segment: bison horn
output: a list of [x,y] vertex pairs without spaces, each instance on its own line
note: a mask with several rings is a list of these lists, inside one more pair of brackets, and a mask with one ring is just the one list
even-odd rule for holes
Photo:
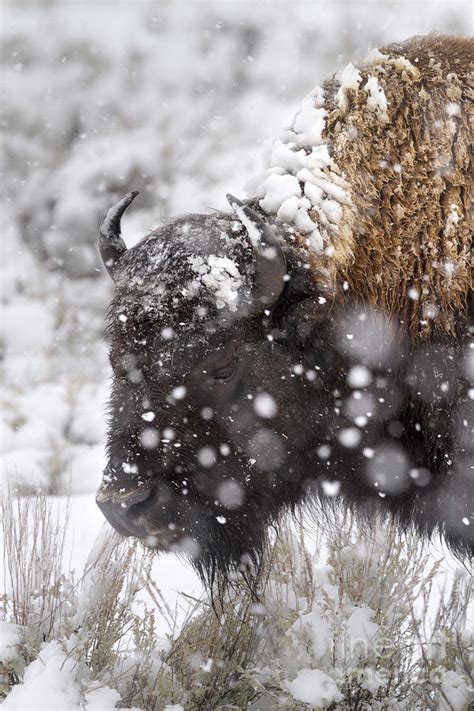
[[255,211],[234,196],[227,194],[227,200],[246,229],[251,242],[256,252],[256,268],[255,289],[251,296],[251,313],[256,314],[273,306],[283,290],[287,271],[285,256],[278,240],[273,231]]
[[127,250],[125,243],[121,235],[121,221],[122,215],[138,194],[138,191],[133,191],[124,196],[113,206],[109,209],[100,226],[99,243],[99,249],[102,260],[109,274],[113,278],[118,261]]

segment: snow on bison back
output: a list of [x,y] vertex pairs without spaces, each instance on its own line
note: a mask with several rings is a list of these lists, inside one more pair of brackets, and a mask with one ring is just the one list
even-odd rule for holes
[[306,97],[292,124],[267,150],[265,173],[255,179],[246,203],[228,195],[232,211],[180,216],[145,237],[128,251],[120,233],[120,217],[137,194],[132,192],[111,208],[101,226],[99,245],[103,261],[115,284],[108,325],[114,376],[110,404],[109,459],[96,501],[111,524],[123,534],[138,537],[160,550],[187,552],[204,578],[259,558],[268,526],[301,501],[350,507],[365,516],[393,516],[404,527],[413,526],[426,536],[439,529],[458,556],[466,556],[472,545],[473,388],[474,354],[469,338],[473,304],[470,271],[472,174],[470,165],[472,96],[469,74],[474,45],[471,39],[433,35],[371,51],[365,60],[345,68]]

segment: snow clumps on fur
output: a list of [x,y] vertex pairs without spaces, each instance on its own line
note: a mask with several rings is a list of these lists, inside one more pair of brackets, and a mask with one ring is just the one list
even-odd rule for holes
[[267,215],[276,215],[277,221],[285,223],[306,238],[306,246],[314,252],[320,253],[331,243],[331,235],[336,232],[343,215],[344,206],[351,204],[347,185],[340,170],[331,157],[328,143],[324,136],[327,112],[324,106],[324,92],[318,85],[304,100],[291,125],[282,135],[271,142],[264,158],[266,170],[247,190],[253,189],[261,207]]

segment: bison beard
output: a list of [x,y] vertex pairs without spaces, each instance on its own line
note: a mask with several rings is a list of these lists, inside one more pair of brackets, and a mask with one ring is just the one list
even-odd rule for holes
[[[315,516],[337,506],[349,507],[367,518],[387,514],[428,537],[437,527],[459,557],[472,551],[472,380],[474,368],[469,339],[473,305],[468,260],[472,237],[469,221],[471,180],[469,172],[467,58],[472,51],[470,41],[435,36],[389,47],[359,67],[357,80],[333,79],[309,98],[283,142],[274,145],[283,167],[271,166],[256,198],[244,204],[229,195],[232,212],[182,216],[154,232],[128,251],[120,234],[120,218],[137,193],[127,195],[110,210],[101,227],[98,247],[116,288],[107,319],[113,372],[108,445],[109,460],[97,501],[108,520],[121,534],[136,536],[157,549],[187,553],[205,579],[260,559],[268,527],[301,502],[315,503]],[[361,137],[369,125],[374,163],[368,160]]]

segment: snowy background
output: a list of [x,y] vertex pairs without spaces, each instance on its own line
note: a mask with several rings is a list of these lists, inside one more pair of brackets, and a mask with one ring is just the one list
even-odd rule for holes
[[242,195],[244,182],[259,166],[260,144],[287,123],[304,95],[320,80],[374,46],[430,30],[470,32],[470,2],[427,3],[242,3],[232,2],[156,3],[106,2],[18,3],[2,6],[2,140],[1,287],[2,291],[1,342],[3,353],[2,402],[3,472],[25,492],[40,488],[49,493],[92,494],[99,482],[103,463],[104,409],[109,376],[103,332],[104,312],[112,285],[99,263],[95,246],[100,218],[117,197],[135,188],[142,194],[123,223],[129,244],[172,214],[226,207],[225,192]]
[[[110,281],[99,263],[95,244],[99,220],[115,199],[132,189],[140,190],[140,197],[124,221],[124,235],[129,245],[172,214],[225,207],[225,192],[242,195],[246,179],[259,168],[261,144],[289,121],[300,100],[318,82],[372,47],[433,30],[466,34],[472,30],[470,2],[175,2],[111,2],[15,2],[1,6],[1,123],[2,137],[1,284],[1,345],[3,353],[1,384],[1,476],[23,494],[42,491],[55,498],[72,491],[69,534],[75,563],[80,569],[103,521],[93,501],[104,464],[105,406],[110,375],[103,332],[104,311],[112,290]],[[199,591],[199,584],[189,568],[173,558],[162,558],[157,573],[171,599],[175,590]]]

